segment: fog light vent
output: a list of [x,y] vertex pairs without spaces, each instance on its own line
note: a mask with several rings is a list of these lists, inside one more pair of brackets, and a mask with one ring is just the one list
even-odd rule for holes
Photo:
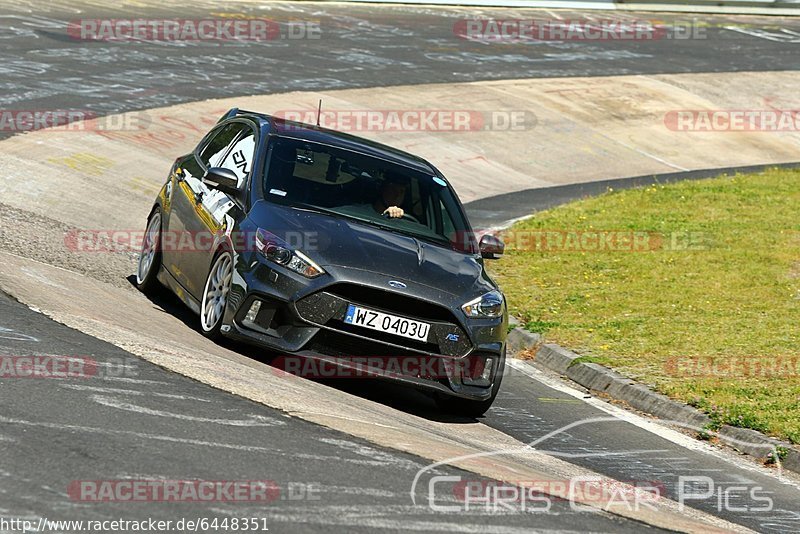
[[248,312],[245,317],[245,322],[251,323],[255,323],[256,319],[261,307],[261,300],[256,299],[253,302]]
[[481,380],[482,380],[488,383],[491,377],[492,368],[493,362],[493,358],[486,358],[483,370],[480,376]]
[[471,355],[464,361],[464,365],[461,369],[462,380],[464,384],[470,386],[487,387],[491,385],[491,381],[493,366],[493,357],[484,357],[476,355]]

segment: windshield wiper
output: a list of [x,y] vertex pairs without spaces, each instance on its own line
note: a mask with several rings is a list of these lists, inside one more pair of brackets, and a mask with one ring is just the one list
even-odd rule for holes
[[348,216],[338,212],[324,208],[316,206],[300,203],[294,204],[287,206],[293,209],[304,211],[314,212],[318,213],[332,216],[340,218],[349,218]]
[[445,238],[438,238],[433,236],[406,231],[396,226],[381,223],[376,221],[357,218],[353,218],[359,221],[374,227],[384,230],[418,241],[423,241],[437,245],[451,247],[451,242]]
[[342,219],[352,220],[372,226],[377,228],[390,230],[392,229],[372,220],[362,218],[321,207],[300,203],[299,203],[288,206],[294,209],[318,213]]
[[297,203],[289,206],[289,207],[303,211],[314,212],[338,218],[352,220],[376,228],[394,233],[411,239],[420,240],[443,246],[452,247],[452,243],[445,238],[438,238],[431,236],[409,232],[387,224],[383,224],[375,220],[362,218],[313,205],[302,203]]

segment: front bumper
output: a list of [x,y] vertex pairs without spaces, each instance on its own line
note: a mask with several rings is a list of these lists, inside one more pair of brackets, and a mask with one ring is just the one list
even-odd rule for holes
[[[244,255],[238,257],[222,333],[226,336],[277,351],[284,357],[309,359],[329,368],[334,366],[344,371],[334,376],[360,376],[388,379],[421,389],[474,400],[487,400],[491,395],[493,385],[502,369],[508,317],[474,320],[460,319],[453,310],[438,303],[454,297],[424,287],[425,299],[386,287],[387,276],[349,268],[325,267],[329,274],[312,280],[255,259],[248,265]],[[343,320],[348,304],[354,304],[428,322],[432,325],[428,344],[345,324]],[[489,357],[491,366],[488,380],[470,381],[470,376]],[[409,359],[422,364],[415,366],[384,364],[392,359]],[[409,288],[414,295],[414,283],[409,281]],[[425,372],[432,366],[439,372]],[[416,306],[418,313],[402,313],[411,311]],[[256,314],[253,304],[260,303]],[[436,360],[438,364],[432,365],[428,359]]]

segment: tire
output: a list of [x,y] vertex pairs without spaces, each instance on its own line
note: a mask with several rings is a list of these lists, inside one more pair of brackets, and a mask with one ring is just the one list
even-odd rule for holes
[[153,293],[162,287],[157,278],[161,263],[161,226],[162,218],[160,209],[156,208],[151,215],[148,220],[147,228],[145,232],[137,266],[136,283],[139,290],[145,293]]
[[493,404],[499,391],[504,372],[506,355],[504,348],[498,368],[497,377],[492,387],[492,392],[490,398],[482,401],[470,400],[448,395],[437,395],[435,399],[438,407],[443,411],[452,415],[470,418],[477,418],[483,416]]
[[233,272],[233,255],[224,249],[216,255],[209,271],[204,289],[200,307],[200,321],[201,331],[204,336],[210,339],[216,340],[222,337],[220,332],[222,325]]

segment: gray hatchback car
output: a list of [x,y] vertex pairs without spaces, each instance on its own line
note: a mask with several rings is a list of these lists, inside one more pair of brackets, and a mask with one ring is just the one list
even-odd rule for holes
[[209,338],[226,336],[277,351],[277,366],[303,376],[366,376],[392,379],[432,393],[440,407],[452,413],[478,417],[490,407],[499,390],[505,364],[508,317],[504,296],[484,268],[484,260],[502,256],[504,244],[488,233],[478,240],[451,185],[435,167],[419,157],[358,137],[235,108],[224,115],[193,152],[177,159],[150,212],[136,276],[139,287],[145,292],[167,287],[200,316],[200,331]]

